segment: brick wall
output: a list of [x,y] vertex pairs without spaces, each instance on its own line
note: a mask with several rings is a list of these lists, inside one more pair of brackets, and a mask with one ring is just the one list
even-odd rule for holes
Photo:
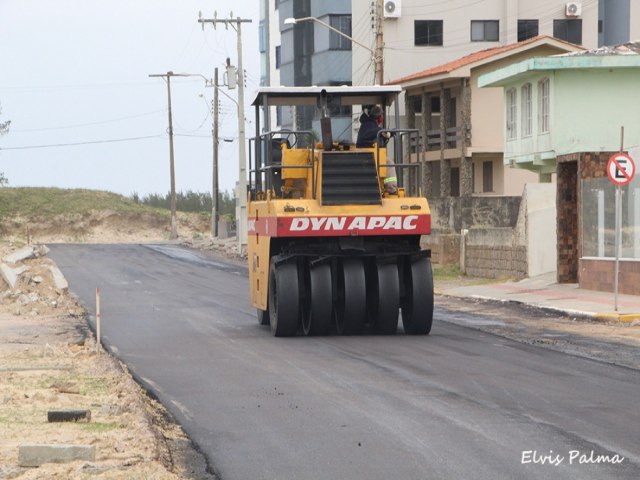
[[521,279],[526,277],[527,273],[527,254],[525,246],[479,246],[467,245],[466,250],[466,273],[471,276],[486,278],[508,278]]
[[[580,288],[610,292],[614,292],[614,259],[608,259],[596,260],[594,259],[580,259]],[[640,261],[632,260],[621,260],[619,264],[619,293],[623,294],[640,295]]]
[[578,279],[578,183],[578,162],[574,160],[573,155],[568,155],[563,158],[558,156],[557,173],[557,193],[556,197],[557,211],[557,252],[558,258],[557,277],[559,283],[576,283]]

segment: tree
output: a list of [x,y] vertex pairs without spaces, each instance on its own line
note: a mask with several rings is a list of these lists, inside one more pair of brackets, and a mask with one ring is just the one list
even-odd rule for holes
[[[0,122],[0,137],[8,133],[11,122],[10,120],[7,120],[3,122]],[[5,176],[3,172],[0,172],[0,186],[8,184],[8,180]],[[2,111],[0,105],[0,115]]]

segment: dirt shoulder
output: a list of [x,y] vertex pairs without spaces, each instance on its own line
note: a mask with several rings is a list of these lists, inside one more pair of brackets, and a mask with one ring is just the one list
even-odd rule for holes
[[[208,473],[204,458],[193,447],[189,439],[161,405],[149,397],[132,378],[125,366],[106,352],[97,352],[93,334],[88,328],[84,310],[67,290],[56,287],[50,269],[54,263],[44,255],[11,264],[12,268],[26,268],[12,289],[0,280],[0,419],[0,479],[79,479],[98,478],[121,479],[208,479],[216,477]],[[76,461],[69,463],[47,463],[38,467],[22,467],[19,461],[19,446],[28,444],[87,445],[96,447],[95,461]],[[46,416],[50,410],[90,410],[90,422],[49,423]],[[4,244],[0,249],[2,259],[16,247]]]

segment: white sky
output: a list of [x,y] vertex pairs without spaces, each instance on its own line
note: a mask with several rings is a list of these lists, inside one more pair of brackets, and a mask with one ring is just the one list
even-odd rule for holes
[[[46,186],[108,190],[126,195],[168,192],[170,187],[166,81],[147,75],[168,72],[200,73],[212,79],[214,67],[218,67],[220,84],[227,56],[237,66],[236,31],[230,27],[206,25],[203,32],[197,13],[202,10],[203,18],[212,18],[216,10],[218,18],[252,18],[252,23],[242,23],[243,62],[247,80],[245,91],[246,137],[254,135],[253,110],[249,105],[259,84],[260,66],[258,47],[258,0],[228,2],[186,0],[0,0],[0,121],[12,120],[9,134],[0,138],[0,170],[8,178],[10,186]],[[213,88],[205,88],[202,78],[175,78],[171,81],[177,191],[211,192],[212,163],[211,108]],[[232,191],[238,176],[237,112],[232,101],[220,94],[220,189]],[[148,136],[153,138],[128,141],[42,148],[36,146],[124,139]],[[237,99],[237,90],[225,91]],[[223,142],[222,137],[235,139],[232,143]]]

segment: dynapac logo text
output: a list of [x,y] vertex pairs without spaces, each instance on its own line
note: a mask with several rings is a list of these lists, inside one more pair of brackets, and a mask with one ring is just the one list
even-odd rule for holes
[[350,217],[309,217],[293,218],[290,227],[290,231],[333,231],[354,230],[376,230],[380,229],[389,231],[394,230],[415,230],[417,226],[418,215],[411,215],[409,216],[378,216],[366,217],[362,216]]

